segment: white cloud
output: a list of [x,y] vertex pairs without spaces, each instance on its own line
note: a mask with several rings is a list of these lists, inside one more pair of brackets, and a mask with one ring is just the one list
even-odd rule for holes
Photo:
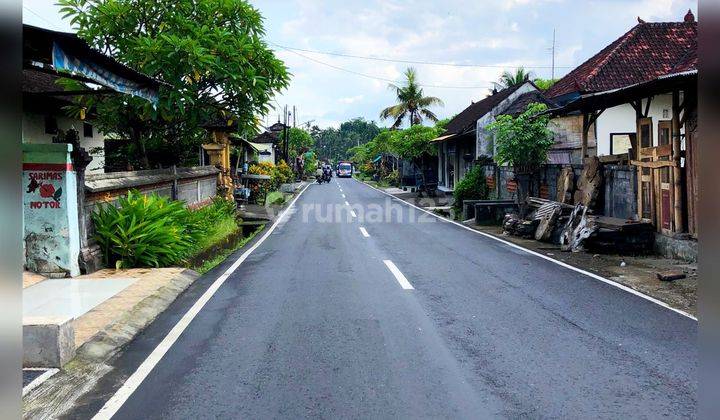
[[338,99],[338,102],[345,104],[352,104],[361,100],[364,98],[364,95],[360,94],[362,95],[358,95],[350,97],[346,97]]

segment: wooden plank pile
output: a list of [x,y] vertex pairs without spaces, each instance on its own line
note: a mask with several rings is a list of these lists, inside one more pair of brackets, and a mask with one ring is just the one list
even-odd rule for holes
[[654,238],[654,227],[649,223],[596,215],[587,207],[581,204],[574,206],[530,196],[527,201],[529,208],[534,209],[526,219],[522,219],[516,214],[507,214],[503,221],[504,233],[529,239],[560,244],[562,250],[575,252],[586,251],[601,253],[609,250],[622,254],[641,254],[652,250]]
[[576,186],[574,180],[574,173],[571,167],[564,168],[558,176],[556,201],[529,196],[526,201],[530,216],[522,220],[516,213],[506,215],[503,221],[504,233],[530,239],[560,244],[562,250],[576,252],[586,250],[593,252],[605,252],[609,250],[622,254],[635,254],[648,252],[652,249],[654,238],[654,227],[649,223],[595,215],[593,211],[597,206],[602,190],[603,175],[601,161],[596,157],[585,158],[583,169]]

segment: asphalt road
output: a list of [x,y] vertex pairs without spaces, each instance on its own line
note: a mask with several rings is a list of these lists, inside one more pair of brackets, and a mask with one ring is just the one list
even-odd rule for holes
[[[114,418],[473,418],[506,417],[623,418],[696,417],[698,385],[697,322],[623,290],[413,209],[351,179],[333,179],[331,184],[311,185],[295,204],[293,211],[226,281],[117,412]],[[114,361],[115,371],[68,417],[87,417],[99,409],[221,271],[213,271],[186,293]]]

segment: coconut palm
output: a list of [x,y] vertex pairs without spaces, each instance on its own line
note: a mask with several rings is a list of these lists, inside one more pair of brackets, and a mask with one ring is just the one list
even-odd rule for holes
[[404,72],[405,79],[404,83],[401,87],[394,84],[389,84],[388,88],[392,90],[396,93],[398,103],[383,110],[380,114],[381,119],[395,119],[392,128],[398,128],[406,118],[411,126],[419,124],[426,118],[435,123],[439,118],[428,108],[435,105],[440,106],[445,106],[439,98],[430,96],[423,96],[423,90],[419,85],[417,81],[417,75],[414,68],[409,68]]
[[498,84],[503,88],[507,88],[521,84],[529,80],[532,76],[532,72],[527,71],[522,67],[518,67],[513,74],[508,71],[504,71],[500,77]]

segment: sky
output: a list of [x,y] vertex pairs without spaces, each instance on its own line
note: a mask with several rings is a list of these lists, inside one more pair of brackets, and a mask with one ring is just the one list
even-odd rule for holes
[[[387,83],[400,82],[403,71],[409,66],[415,67],[426,95],[440,97],[445,105],[432,110],[441,118],[453,116],[472,103],[485,97],[502,72],[522,65],[537,77],[551,78],[553,34],[555,30],[555,76],[561,77],[637,24],[637,16],[647,21],[680,21],[689,8],[697,16],[697,0],[516,0],[444,1],[414,0],[249,0],[265,17],[266,40],[288,67],[293,76],[289,88],[278,95],[274,104],[279,109],[264,118],[270,124],[277,121],[281,106],[296,107],[296,123],[309,122],[320,127],[337,126],[342,122],[357,117],[376,121],[380,125],[390,125],[392,121],[380,121],[379,114],[382,109],[394,104],[394,96]],[[24,0],[23,22],[52,29],[71,31],[69,24],[61,19],[53,0]],[[378,60],[341,56],[336,54],[384,59]],[[431,63],[437,64],[410,64],[391,60]]]

